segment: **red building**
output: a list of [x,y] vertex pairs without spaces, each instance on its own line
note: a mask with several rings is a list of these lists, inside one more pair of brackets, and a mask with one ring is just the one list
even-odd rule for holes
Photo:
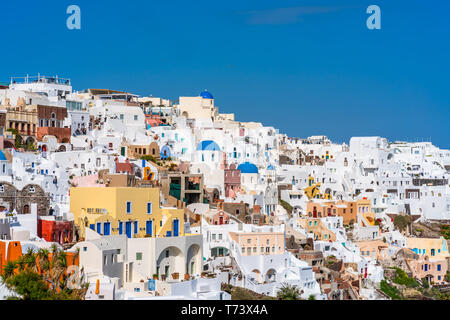
[[120,163],[117,157],[115,158],[116,172],[117,173],[123,173],[132,174],[133,172],[133,164],[131,164],[128,158],[127,158],[125,163]]
[[68,243],[72,242],[73,238],[73,221],[60,221],[55,219],[55,216],[41,216],[38,220],[38,237],[42,238],[49,242],[57,242],[60,244]]

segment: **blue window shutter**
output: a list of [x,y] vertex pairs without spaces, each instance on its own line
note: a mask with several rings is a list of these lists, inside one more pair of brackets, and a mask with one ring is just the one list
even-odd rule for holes
[[90,224],[90,229],[94,230],[95,232],[95,224]]
[[179,234],[179,221],[180,220],[176,219],[174,220],[173,221],[173,236],[178,236]]
[[97,233],[101,234],[101,223],[97,223]]
[[104,225],[104,235],[110,235],[110,224],[109,222],[105,222]]
[[134,221],[134,232],[135,234],[138,233],[138,221]]
[[152,212],[152,204],[153,203],[149,202],[147,204],[147,214],[151,214]]
[[131,238],[132,236],[131,227],[132,229],[131,221],[127,221],[126,224],[126,233],[128,238]]
[[154,222],[150,220],[146,222],[146,234],[152,236],[153,223],[151,222]]
[[119,221],[119,234],[121,235],[123,232],[123,222],[121,221]]

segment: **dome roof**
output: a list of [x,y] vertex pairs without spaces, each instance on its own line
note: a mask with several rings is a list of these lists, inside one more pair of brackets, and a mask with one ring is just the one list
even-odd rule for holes
[[241,171],[241,173],[258,173],[258,168],[253,164],[249,162],[245,162],[241,164],[240,164],[237,169]]
[[3,152],[0,150],[0,161],[2,161],[7,160]]
[[200,96],[205,99],[214,99],[212,94],[205,89],[204,91],[200,93]]
[[197,150],[204,151],[220,151],[220,148],[217,143],[212,140],[203,140],[205,141],[201,141],[197,146]]

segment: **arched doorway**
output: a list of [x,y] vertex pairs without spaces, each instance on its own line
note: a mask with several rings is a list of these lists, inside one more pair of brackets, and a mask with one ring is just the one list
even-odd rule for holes
[[184,257],[181,250],[175,246],[171,246],[166,248],[161,251],[157,260],[156,267],[156,273],[159,277],[159,275],[164,275],[166,280],[169,278],[171,274],[176,273],[183,273],[185,270]]
[[275,282],[276,280],[276,273],[275,269],[272,268],[268,270],[266,274],[265,281],[268,282]]
[[253,269],[250,275],[252,278],[257,279],[255,280],[259,283],[263,282],[261,280],[261,273],[258,269],[254,269],[254,271]]
[[27,204],[23,206],[23,214],[29,214],[30,212],[30,206]]
[[201,268],[200,263],[201,265],[201,253],[200,246],[196,244],[194,244],[189,247],[187,254],[186,261],[186,273],[193,274],[200,273]]

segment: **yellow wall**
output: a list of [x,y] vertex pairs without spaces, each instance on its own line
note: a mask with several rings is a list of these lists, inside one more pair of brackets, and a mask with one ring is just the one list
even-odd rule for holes
[[[407,238],[407,247],[415,252],[420,255],[428,255],[430,259],[445,259],[449,257],[449,253],[445,238]],[[431,254],[431,249],[434,249],[434,255]],[[419,251],[420,248],[420,253]]]
[[[106,188],[88,187],[84,188],[80,187],[74,187],[70,189],[70,211],[74,214],[75,224],[81,227],[81,237],[84,237],[84,222],[85,216],[88,220],[87,228],[92,224],[107,222],[111,222],[111,235],[119,234],[119,221],[123,221],[123,232],[125,235],[125,221],[133,221],[132,229],[133,237],[144,237],[146,234],[146,221],[153,220],[153,236],[164,236],[168,230],[172,231],[172,224],[174,219],[179,219],[179,236],[183,235],[184,227],[184,213],[182,209],[168,208],[160,208],[159,188],[108,187]],[[147,203],[152,202],[152,213],[147,215]],[[138,221],[139,230],[137,234],[134,233],[134,221]],[[131,213],[127,214],[127,201],[131,202]],[[102,209],[106,209],[106,213],[101,213]],[[96,214],[96,209],[100,211]],[[103,234],[103,224],[101,231]],[[162,220],[162,226],[159,224]],[[89,212],[92,208],[93,212]]]

